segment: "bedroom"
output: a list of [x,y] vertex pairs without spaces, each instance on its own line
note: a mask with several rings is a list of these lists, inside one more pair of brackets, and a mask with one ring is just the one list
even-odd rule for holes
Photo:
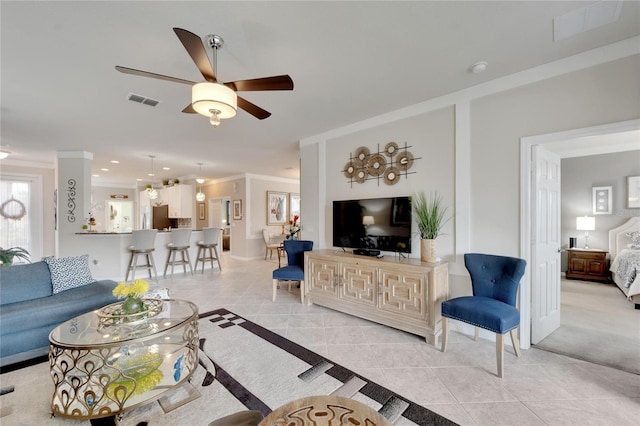
[[[634,310],[634,303],[627,300],[620,283],[617,287],[611,280],[607,283],[593,281],[571,280],[565,279],[564,273],[568,268],[568,250],[571,238],[577,238],[576,248],[583,248],[585,244],[585,231],[576,231],[576,217],[588,215],[595,218],[595,229],[589,232],[588,243],[591,249],[607,252],[606,272],[610,277],[609,268],[616,256],[609,241],[610,231],[628,223],[631,218],[639,219],[640,209],[627,209],[627,176],[640,176],[640,151],[624,143],[615,143],[615,138],[608,137],[606,141],[600,141],[596,146],[599,151],[585,150],[579,153],[563,148],[559,145],[556,149],[561,157],[561,196],[562,286],[562,301],[561,328],[539,343],[538,347],[583,358],[592,357],[593,361],[606,364],[629,371],[640,373],[637,357],[637,346],[640,342],[640,333],[630,333],[630,328],[637,327],[640,310]],[[612,197],[611,214],[592,214],[592,187],[611,187]],[[594,350],[593,339],[609,342]],[[625,140],[638,144],[637,131]],[[609,153],[602,153],[605,145],[610,147]],[[624,242],[625,249],[630,240],[627,236]],[[640,225],[637,221],[632,229],[637,230]],[[623,236],[629,229],[616,233]]]

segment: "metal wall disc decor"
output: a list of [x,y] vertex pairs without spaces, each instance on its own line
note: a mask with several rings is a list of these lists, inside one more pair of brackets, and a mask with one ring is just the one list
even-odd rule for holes
[[394,167],[390,167],[385,171],[384,175],[384,179],[385,183],[389,185],[393,185],[397,183],[400,178],[400,171],[398,168]]
[[354,181],[356,181],[358,183],[362,183],[366,180],[367,176],[367,172],[366,170],[361,168],[362,169],[357,169],[354,176]]
[[345,166],[344,170],[343,170],[345,177],[349,178],[349,179],[353,178],[356,170],[356,168],[353,161],[349,161]]
[[394,142],[390,142],[386,144],[384,150],[386,155],[390,156],[388,157],[393,157],[397,152],[398,151],[398,147],[397,143]]
[[387,163],[385,157],[380,154],[375,154],[370,157],[368,163],[368,171],[369,175],[374,176],[378,176],[382,174],[386,168]]
[[415,171],[410,171],[414,163],[420,157],[414,157],[412,153],[408,151],[409,145],[405,142],[402,147],[397,143],[392,141],[385,144],[382,150],[379,143],[376,152],[372,152],[368,147],[362,146],[357,148],[355,152],[349,155],[349,160],[346,164],[342,172],[350,184],[357,183],[363,183],[368,180],[376,180],[380,186],[380,181],[384,181],[388,185],[395,185],[403,175],[406,179],[410,173],[414,175]]
[[357,149],[355,153],[354,160],[353,160],[356,165],[356,166],[361,167],[365,166],[366,162],[367,162],[370,155],[370,151],[369,148],[362,146]]
[[398,156],[396,162],[397,165],[400,170],[405,171],[406,171],[412,167],[414,160],[413,156],[410,152],[406,151],[407,152],[401,152]]

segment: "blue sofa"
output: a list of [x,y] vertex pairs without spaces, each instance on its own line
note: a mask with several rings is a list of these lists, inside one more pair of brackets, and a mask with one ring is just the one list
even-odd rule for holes
[[[118,284],[111,280],[94,281],[88,270],[88,262],[85,268],[88,274],[83,276],[74,270],[65,271],[66,286],[62,288],[53,284],[49,261],[41,261],[29,264],[0,267],[0,367],[47,354],[49,345],[48,337],[52,329],[58,325],[81,314],[115,302],[117,298],[112,295],[112,290]],[[68,285],[69,281],[81,282],[80,286]],[[59,282],[58,277],[53,280]]]

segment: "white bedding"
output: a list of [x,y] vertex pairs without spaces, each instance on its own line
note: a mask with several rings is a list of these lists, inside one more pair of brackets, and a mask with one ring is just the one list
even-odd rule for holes
[[614,281],[627,297],[632,302],[638,307],[640,307],[640,268],[637,261],[633,260],[628,260],[628,256],[634,257],[633,252],[640,252],[638,249],[631,249],[632,241],[629,234],[635,232],[640,232],[640,216],[635,216],[630,218],[624,223],[617,227],[609,230],[609,251],[612,261],[610,269]]
[[624,290],[628,297],[638,294],[640,294],[640,249],[623,249],[618,254],[611,265],[610,270],[614,275],[616,283]]

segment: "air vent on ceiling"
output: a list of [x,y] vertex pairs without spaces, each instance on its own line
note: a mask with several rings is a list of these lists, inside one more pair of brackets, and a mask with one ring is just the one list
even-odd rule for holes
[[158,105],[160,101],[140,95],[132,93],[127,94],[127,99],[131,101],[154,107]]
[[599,1],[554,18],[553,22],[554,26],[554,42],[571,37],[577,34],[603,26],[613,22],[616,22],[619,18],[623,2],[622,0],[615,1]]

